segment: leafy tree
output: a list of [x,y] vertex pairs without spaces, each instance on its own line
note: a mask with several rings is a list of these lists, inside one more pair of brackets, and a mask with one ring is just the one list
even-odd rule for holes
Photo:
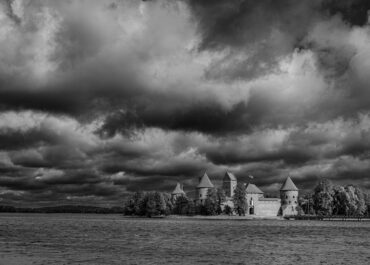
[[233,211],[231,207],[229,205],[225,205],[224,209],[223,213],[224,211],[224,214],[229,215],[231,215]]
[[365,193],[364,196],[365,203],[366,207],[366,212],[364,213],[368,216],[370,216],[370,195],[369,193]]
[[333,193],[334,195],[333,184],[327,179],[322,179],[315,188],[314,191],[313,199],[314,203],[314,208],[317,214],[324,215],[331,215],[332,213]]
[[205,200],[203,210],[203,214],[208,215],[216,215],[218,210],[218,205],[217,190],[215,189],[212,189],[208,190],[207,198]]
[[134,206],[135,208],[135,203],[133,197],[134,196],[131,196],[125,201],[124,206],[124,214],[127,215],[132,215],[135,213]]
[[173,211],[174,206],[171,198],[171,195],[167,193],[163,193],[163,196],[166,204],[165,215],[170,215]]
[[305,214],[304,211],[301,206],[297,205],[296,207],[295,205],[295,211],[296,211],[298,216],[304,215]]
[[233,198],[234,205],[234,209],[237,213],[239,216],[244,215],[247,209],[246,193],[246,189],[244,184],[242,183],[238,183],[235,189],[234,195]]
[[190,206],[188,205],[192,203],[191,202],[185,195],[181,195],[176,199],[173,212],[176,214],[183,215],[187,215],[190,210]]
[[345,214],[349,215],[353,215],[356,214],[357,210],[357,201],[358,201],[355,188],[352,186],[348,186],[345,188],[347,195],[347,199],[346,203],[347,213]]
[[125,215],[132,215],[145,216],[152,217],[150,216],[169,214],[171,213],[173,207],[171,202],[171,198],[168,194],[159,192],[150,192],[146,193],[140,192],[136,192],[127,199],[124,205],[124,211],[123,209]]
[[150,216],[156,215],[156,201],[155,203],[154,193],[150,192],[146,194],[145,199],[145,215],[148,217],[152,217]]
[[362,215],[366,213],[366,205],[365,198],[364,194],[360,188],[350,185],[345,187],[339,186],[334,187],[333,202],[333,213],[341,215]]
[[144,216],[146,213],[147,194],[148,193],[141,192],[137,192],[137,197],[135,197],[135,215]]
[[301,205],[301,208],[305,214],[315,214],[314,207],[313,195],[310,193],[308,193],[301,197],[299,197],[299,205]]
[[226,201],[226,195],[224,190],[222,189],[217,189],[217,194],[218,206],[217,213],[220,214],[222,213],[222,206],[221,208],[222,204]]
[[222,203],[226,200],[225,192],[221,189],[217,189],[213,188],[215,189],[209,189],[208,192],[207,197],[204,204],[204,207],[202,207],[203,211],[202,210],[203,214],[208,215],[214,215],[221,214],[222,210],[221,207]]
[[126,200],[126,202],[124,206],[124,214],[127,215],[137,215],[142,216],[140,215],[145,215],[145,199],[146,195],[143,192],[139,191],[140,192],[136,192]]
[[166,211],[166,203],[164,198],[163,193],[159,192],[154,192],[154,197],[156,210],[156,214],[159,215],[164,215]]
[[166,203],[164,198],[163,193],[157,192],[150,192],[146,194],[145,199],[145,215],[149,217],[161,215],[165,214],[166,210]]
[[333,214],[338,215],[347,215],[349,211],[349,198],[347,192],[345,188],[341,186],[335,186],[333,190],[333,203],[332,201],[333,207]]
[[193,215],[197,213],[197,209],[193,201],[192,200],[188,200],[188,202],[184,208],[184,212],[188,215]]
[[366,212],[367,208],[365,199],[365,195],[362,190],[358,187],[355,187],[355,193],[357,196],[357,205],[356,214],[359,215],[364,215]]

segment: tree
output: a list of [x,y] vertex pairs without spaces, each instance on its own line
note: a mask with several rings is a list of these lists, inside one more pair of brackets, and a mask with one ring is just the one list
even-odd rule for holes
[[124,205],[124,214],[127,215],[137,215],[142,216],[140,215],[145,215],[145,199],[146,195],[142,192],[138,191],[140,192],[136,192],[131,196],[127,199]]
[[208,192],[207,197],[205,200],[203,210],[203,214],[208,215],[216,215],[218,211],[218,201],[217,190],[215,189],[209,189]]
[[333,184],[327,179],[322,179],[315,188],[314,190],[314,194],[313,198],[314,202],[314,208],[317,214],[322,215],[331,215],[332,213],[333,193],[334,195]]
[[333,189],[333,203],[332,201],[333,207],[333,214],[338,215],[347,215],[349,211],[349,198],[347,192],[345,188],[341,186],[335,186]]
[[370,216],[370,195],[369,193],[365,193],[364,196],[366,208],[366,210],[365,214],[368,216]]
[[166,211],[166,203],[162,192],[150,192],[146,194],[145,199],[145,211],[144,215],[148,216],[149,217],[161,215],[164,215]]
[[224,214],[229,215],[231,215],[233,211],[231,207],[229,205],[225,205],[224,209],[223,213],[224,211]]
[[367,207],[367,215],[370,216],[370,193],[367,193],[366,195],[366,199],[365,199]]
[[148,193],[147,193],[145,205],[145,214],[147,217],[151,217],[155,215],[157,215],[157,211],[156,202],[155,198],[154,193],[150,192]]
[[208,215],[212,215],[221,214],[222,210],[221,207],[222,203],[226,200],[225,192],[221,189],[217,189],[213,188],[215,189],[209,189],[207,195],[207,197],[204,204],[203,210],[203,214]]
[[188,201],[185,207],[184,208],[184,212],[188,215],[193,215],[197,213],[197,210],[195,205],[193,201],[192,200],[188,200]]
[[224,190],[222,189],[217,189],[217,194],[218,206],[217,213],[220,214],[222,213],[222,206],[221,208],[222,204],[226,201],[226,195]]
[[347,204],[348,208],[348,212],[347,215],[353,215],[357,214],[358,204],[358,198],[357,196],[355,187],[351,185],[350,185],[345,188],[347,193],[348,199]]
[[159,192],[154,192],[154,196],[156,211],[156,215],[164,215],[166,211],[166,203],[164,198],[163,193]]
[[147,197],[147,193],[145,193],[140,191],[136,193],[135,200],[135,215],[144,216],[146,213],[146,207]]
[[235,189],[234,195],[233,197],[234,209],[237,213],[239,216],[244,215],[247,209],[246,193],[246,189],[244,184],[242,183],[238,183]]
[[359,187],[355,186],[355,193],[357,196],[357,205],[356,214],[359,215],[364,215],[366,212],[367,208],[365,199],[365,195],[361,189]]
[[124,206],[124,214],[127,215],[133,215],[135,212],[135,208],[134,210],[135,204],[135,200],[134,202],[133,196],[131,196],[125,201]]
[[189,214],[190,208],[189,204],[191,204],[191,202],[185,195],[181,195],[176,199],[173,212],[176,214],[183,215]]
[[352,185],[349,185],[345,187],[339,186],[334,187],[333,200],[333,213],[341,215],[362,215],[366,213],[366,207],[365,196],[361,189]]
[[163,193],[163,196],[166,204],[165,215],[170,215],[173,211],[174,206],[171,198],[171,195],[167,193]]
[[308,193],[301,197],[299,197],[299,205],[301,205],[301,207],[304,213],[307,214],[315,214],[314,208],[313,195],[310,193]]

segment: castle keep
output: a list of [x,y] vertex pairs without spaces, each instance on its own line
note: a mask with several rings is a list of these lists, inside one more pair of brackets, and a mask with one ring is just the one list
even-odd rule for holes
[[[247,208],[246,214],[260,216],[297,215],[298,199],[298,189],[293,182],[290,177],[287,177],[280,189],[280,198],[264,198],[264,192],[259,189],[255,184],[249,183],[245,184]],[[199,181],[195,190],[194,201],[198,204],[204,204],[209,190],[214,188],[214,186],[206,173],[198,179]],[[233,208],[233,199],[234,191],[237,185],[237,180],[234,174],[226,172],[223,179],[222,186],[222,190],[225,192],[226,200],[223,205],[224,208],[227,205]],[[172,198],[174,199],[186,194],[179,182],[172,193]]]

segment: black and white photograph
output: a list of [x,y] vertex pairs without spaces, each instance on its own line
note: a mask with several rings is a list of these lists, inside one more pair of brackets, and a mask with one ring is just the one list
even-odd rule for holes
[[283,265],[370,265],[370,0],[0,0],[0,265]]

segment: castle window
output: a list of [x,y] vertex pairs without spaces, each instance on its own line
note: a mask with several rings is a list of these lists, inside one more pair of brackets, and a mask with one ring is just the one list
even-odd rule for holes
[[287,194],[286,196],[286,200],[288,198]]
[[200,193],[199,195],[200,199],[202,196]]
[[289,204],[291,204],[291,201],[289,201]]
[[295,196],[292,197],[295,198]]

